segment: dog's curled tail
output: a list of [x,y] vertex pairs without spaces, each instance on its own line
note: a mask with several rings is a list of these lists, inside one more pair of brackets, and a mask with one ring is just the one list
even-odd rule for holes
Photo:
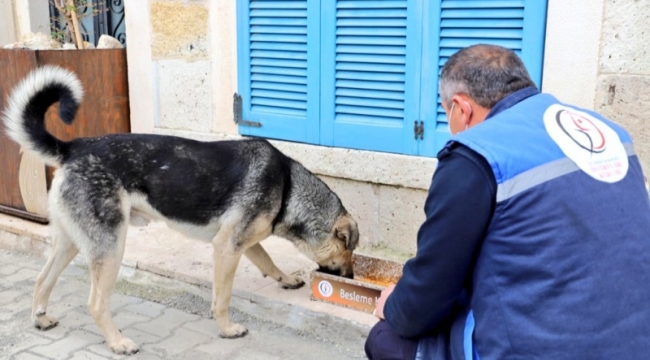
[[59,101],[59,116],[67,124],[71,124],[83,96],[83,87],[74,73],[56,66],[44,66],[34,70],[13,89],[8,99],[8,105],[3,116],[7,133],[9,137],[25,149],[33,151],[40,155],[47,164],[59,167],[68,150],[68,143],[58,139],[48,132],[45,127],[45,113],[52,104]]

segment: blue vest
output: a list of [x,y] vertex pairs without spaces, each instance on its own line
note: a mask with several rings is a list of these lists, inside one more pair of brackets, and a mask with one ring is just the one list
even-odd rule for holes
[[[617,133],[626,150],[629,167],[622,180],[611,183],[598,180],[580,169],[562,150],[547,132],[543,118],[550,105],[561,104],[551,95],[539,94],[528,98],[478,125],[455,136],[452,140],[464,144],[484,157],[492,167],[497,185],[497,200],[494,215],[478,257],[472,279],[471,310],[464,320],[464,353],[466,359],[641,359],[650,358],[650,206],[641,168],[629,136],[622,128],[594,113],[579,109],[602,121]],[[598,141],[591,141],[591,150],[600,145]]]

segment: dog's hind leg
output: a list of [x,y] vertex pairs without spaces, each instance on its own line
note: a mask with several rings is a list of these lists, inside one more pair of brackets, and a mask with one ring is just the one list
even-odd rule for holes
[[115,247],[109,249],[98,255],[93,256],[90,260],[89,267],[91,278],[91,287],[90,296],[88,302],[88,308],[91,315],[100,329],[110,349],[117,354],[122,354],[129,355],[138,352],[138,346],[132,341],[123,335],[116,326],[111,317],[109,305],[110,296],[114,287],[124,252],[126,233],[126,226],[123,230],[121,230]]
[[258,267],[264,276],[269,276],[277,281],[285,289],[297,289],[303,286],[305,283],[300,277],[286,274],[276,266],[268,254],[259,242],[246,250],[244,254],[254,264]]
[[232,323],[229,317],[228,309],[231,298],[233,283],[238,264],[242,254],[242,250],[237,250],[230,246],[230,241],[233,230],[231,226],[223,226],[213,241],[214,249],[213,261],[214,259],[214,274],[213,289],[212,310],[220,331],[220,336],[227,338],[238,338],[246,335],[248,331],[243,325]]
[[31,316],[36,328],[40,330],[47,330],[56,326],[59,322],[56,318],[46,315],[48,300],[53,288],[62,272],[77,254],[78,250],[64,231],[58,220],[53,218],[50,224],[51,233],[54,244],[53,249],[45,266],[36,279]]

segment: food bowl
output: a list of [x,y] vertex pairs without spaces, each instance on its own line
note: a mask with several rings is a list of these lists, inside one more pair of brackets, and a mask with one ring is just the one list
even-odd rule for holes
[[372,313],[382,290],[390,284],[396,283],[402,275],[403,264],[383,259],[358,254],[354,254],[352,259],[353,263],[354,279],[342,277],[320,272],[316,270],[311,273],[311,299],[324,302],[365,312]]

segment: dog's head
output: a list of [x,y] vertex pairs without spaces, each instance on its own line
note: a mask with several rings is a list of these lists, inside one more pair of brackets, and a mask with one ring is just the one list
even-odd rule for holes
[[321,243],[319,247],[313,250],[312,254],[314,259],[319,266],[319,271],[334,275],[342,276],[350,278],[353,278],[352,257],[352,253],[359,241],[359,233],[357,223],[350,215],[346,213],[338,217],[333,226],[327,239]]

